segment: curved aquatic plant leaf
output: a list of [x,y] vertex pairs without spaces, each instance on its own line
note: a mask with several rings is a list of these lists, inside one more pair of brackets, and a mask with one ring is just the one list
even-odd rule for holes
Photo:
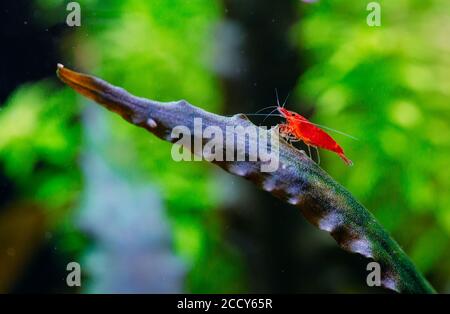
[[[381,282],[383,286],[401,293],[434,293],[434,289],[418,271],[404,252],[377,221],[371,213],[365,208],[342,186],[334,180],[303,153],[281,140],[279,146],[279,157],[280,167],[274,172],[260,172],[261,161],[212,161],[230,173],[246,178],[279,198],[299,208],[303,214],[309,221],[320,229],[329,232],[343,249],[363,255],[379,263],[381,268]],[[210,113],[191,105],[183,100],[173,102],[163,103],[133,96],[123,89],[112,85],[95,77],[75,72],[58,65],[57,74],[61,80],[79,93],[93,100],[121,116],[130,123],[144,128],[164,140],[172,142],[178,140],[171,137],[172,129],[177,126],[184,125],[194,134],[194,118],[202,118],[203,129],[209,126],[219,127],[225,132],[227,126],[238,126],[247,127],[253,124],[243,115],[236,115],[232,117],[226,117]],[[257,139],[248,136],[243,144],[247,146]],[[208,139],[202,138],[200,139],[204,144]]]

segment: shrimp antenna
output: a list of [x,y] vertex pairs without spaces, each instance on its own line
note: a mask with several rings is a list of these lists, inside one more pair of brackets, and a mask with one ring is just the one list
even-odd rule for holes
[[262,109],[258,111],[257,112],[257,113],[262,111],[263,110],[270,108],[276,108],[271,111],[271,112],[266,115],[262,122],[263,122],[273,113],[280,107],[279,99],[278,94],[277,88],[275,88],[276,99],[277,101],[277,106],[270,106]]
[[[252,114],[249,115],[255,115],[267,109],[275,108],[279,108],[276,106],[268,106],[266,107],[265,107],[259,110]],[[266,114],[261,114],[264,115]]]
[[[268,114],[262,113],[241,113],[248,116],[265,116]],[[284,117],[280,114],[275,114],[272,116],[282,117]]]
[[284,108],[288,99],[290,95],[290,92],[289,92],[286,97],[284,102],[283,103],[282,107]]
[[277,88],[275,88],[275,91],[277,103],[278,107],[280,107],[280,105],[278,93]]
[[334,132],[347,137],[352,139],[355,140],[359,141],[359,139],[353,136],[348,134],[332,128],[319,124],[308,121],[307,123],[309,123],[317,126],[321,128],[326,129],[330,131]]
[[277,106],[275,109],[274,109],[268,114],[266,116],[263,120],[262,122],[263,122],[270,116],[279,109],[278,108]]

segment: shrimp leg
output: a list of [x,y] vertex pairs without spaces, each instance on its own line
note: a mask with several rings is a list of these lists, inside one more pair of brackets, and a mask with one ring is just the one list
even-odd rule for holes
[[314,146],[315,149],[317,153],[317,157],[318,159],[317,164],[320,165],[320,155],[319,150],[317,146]]

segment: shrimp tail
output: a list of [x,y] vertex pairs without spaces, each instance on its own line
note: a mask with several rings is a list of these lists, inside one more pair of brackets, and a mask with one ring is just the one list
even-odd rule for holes
[[340,153],[338,154],[341,159],[349,166],[353,166],[353,162],[348,158],[343,154],[345,153]]

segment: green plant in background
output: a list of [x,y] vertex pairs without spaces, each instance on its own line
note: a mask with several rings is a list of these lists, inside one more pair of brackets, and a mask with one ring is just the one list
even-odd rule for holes
[[[73,105],[75,98],[68,89],[62,89],[53,82],[46,81],[33,84],[27,84],[17,89],[5,104],[4,108],[0,113],[0,124],[2,128],[0,135],[0,159],[3,163],[5,173],[13,179],[22,193],[21,197],[30,198],[35,201],[45,203],[45,207],[52,209],[69,207],[75,201],[81,184],[78,169],[74,166],[80,143],[79,126],[75,118],[79,109]],[[61,103],[67,106],[62,108]]]
[[[80,1],[82,12],[82,27],[75,29],[62,45],[63,50],[66,44],[75,48],[63,53],[68,56],[72,53],[76,63],[82,66],[91,66],[99,72],[109,76],[117,83],[142,96],[158,95],[160,99],[177,98],[188,98],[208,105],[210,109],[217,111],[221,102],[217,82],[208,68],[207,49],[214,24],[220,17],[220,4],[215,1],[144,1],[127,0],[104,3],[100,1]],[[167,158],[171,146],[143,137],[140,131],[125,125],[118,118],[108,116],[115,130],[112,136],[118,145],[107,149],[112,164],[128,175],[142,177],[160,186],[172,224],[175,249],[193,268],[187,282],[188,292],[234,292],[242,290],[244,278],[238,257],[230,248],[225,246],[215,211],[218,205],[218,188],[213,176],[202,162],[188,167]],[[14,123],[13,117],[23,113],[29,107],[50,111],[56,101],[64,106],[50,119],[45,115],[39,115],[38,109],[32,109],[26,116],[34,115],[27,130],[27,147],[21,150],[18,143],[15,147],[5,146],[19,137],[11,131],[4,133],[0,143],[8,150],[2,150],[9,174],[14,181],[22,181],[31,186],[40,185],[37,195],[52,207],[57,207],[69,200],[76,201],[80,190],[80,181],[75,188],[71,178],[81,176],[74,160],[82,148],[79,133],[73,134],[62,118],[73,119],[80,108],[73,94],[67,96],[66,89],[55,90],[43,83],[35,83],[26,88],[25,92],[28,101],[11,99],[6,105],[7,110],[0,113],[0,119],[8,119],[9,123]],[[30,169],[36,166],[34,155],[42,150],[44,158],[61,163],[64,168],[46,177],[30,177]],[[42,21],[43,25],[60,20],[65,12],[65,1],[37,0],[36,6],[49,12],[48,16]],[[61,222],[63,244],[74,243],[73,227],[67,219],[55,214],[54,219]],[[120,144],[126,142],[131,149],[123,153]],[[210,278],[221,274],[218,283],[204,279]],[[22,160],[7,156],[12,153]]]
[[[3,105],[0,114],[0,124],[2,128],[0,135],[0,164],[4,173],[14,185],[14,198],[7,204],[1,205],[9,214],[1,218],[19,217],[23,211],[30,217],[37,215],[43,218],[44,229],[39,228],[40,220],[31,220],[26,229],[17,222],[12,229],[23,236],[9,234],[7,239],[33,237],[35,242],[23,243],[17,242],[18,249],[32,252],[44,242],[54,238],[54,244],[58,249],[58,260],[64,260],[66,256],[81,253],[86,244],[86,239],[74,227],[67,215],[77,203],[82,186],[82,181],[77,161],[81,140],[81,131],[78,119],[79,108],[75,106],[75,98],[69,89],[62,88],[53,81],[45,80],[39,82],[21,85]],[[27,261],[20,260],[29,255],[19,251],[14,261],[18,265],[27,265]],[[0,285],[5,290],[13,284],[8,279]],[[8,272],[17,273],[12,269],[8,269],[8,265],[0,264]],[[5,225],[15,222],[14,221],[1,221]],[[30,206],[42,212],[34,213]],[[3,245],[12,245],[7,241],[2,241]]]
[[359,143],[345,138],[341,139],[355,165],[351,170],[346,169],[327,154],[323,154],[325,162],[332,175],[337,176],[364,204],[373,209],[375,215],[411,253],[412,258],[421,270],[435,277],[450,278],[449,268],[438,266],[447,264],[450,254],[447,244],[450,238],[450,200],[447,193],[450,187],[450,173],[447,166],[450,155],[449,117],[450,69],[450,43],[447,39],[447,31],[450,26],[448,15],[450,4],[445,1],[379,1],[382,9],[382,27],[369,27],[366,23],[366,0],[348,2],[325,0],[310,6],[303,6],[303,18],[293,31],[293,36],[312,64],[300,79],[297,93],[306,107],[314,103],[315,113],[314,118],[317,122],[343,130],[359,138]]

